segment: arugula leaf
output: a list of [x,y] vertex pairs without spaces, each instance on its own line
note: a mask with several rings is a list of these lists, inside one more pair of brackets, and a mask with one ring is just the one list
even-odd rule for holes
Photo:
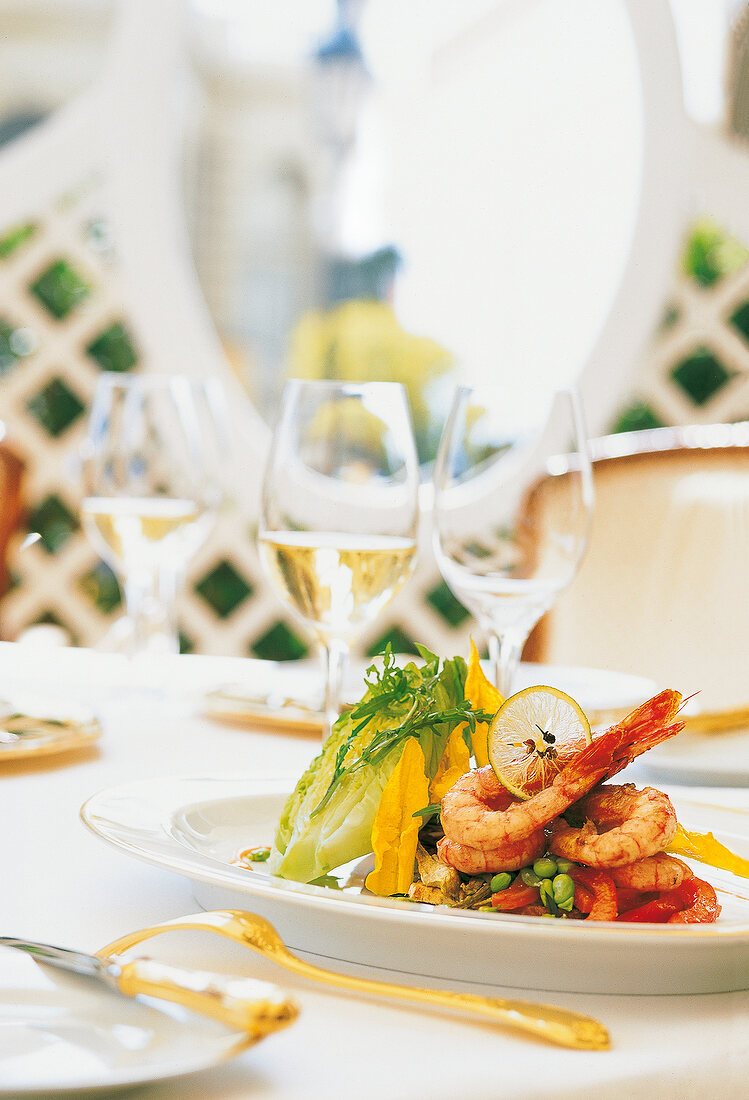
[[431,818],[440,812],[441,803],[428,805],[416,811],[411,815],[413,817]]
[[[473,733],[477,721],[491,721],[493,716],[473,709],[468,701],[462,698],[466,672],[465,662],[459,657],[445,663],[440,671],[438,658],[423,647],[416,646],[426,663],[418,680],[396,667],[389,645],[385,653],[385,662],[380,678],[369,682],[372,689],[380,689],[372,698],[364,700],[350,711],[353,728],[349,741],[340,748],[331,782],[321,802],[312,812],[314,816],[325,808],[342,778],[370,765],[377,767],[397,747],[409,737],[418,736],[426,758],[426,745],[431,751],[425,767],[429,778],[434,776],[450,732],[455,725],[464,721]],[[395,722],[375,731],[369,742],[352,761],[347,759],[353,739],[367,726],[374,715],[390,717],[390,711]],[[398,723],[396,714],[407,706],[408,710]],[[369,671],[378,672],[374,666]]]

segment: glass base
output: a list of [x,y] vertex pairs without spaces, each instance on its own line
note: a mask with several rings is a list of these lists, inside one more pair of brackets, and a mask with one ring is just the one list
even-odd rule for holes
[[145,653],[156,654],[179,654],[179,638],[173,633],[161,630],[151,630],[144,636],[137,637],[134,621],[125,615],[116,620],[96,645],[98,651],[134,656]]

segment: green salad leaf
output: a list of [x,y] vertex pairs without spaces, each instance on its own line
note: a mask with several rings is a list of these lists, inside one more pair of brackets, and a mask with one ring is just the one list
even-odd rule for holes
[[472,708],[464,698],[466,664],[460,656],[443,662],[425,648],[418,647],[424,664],[398,667],[388,646],[382,667],[370,666],[365,679],[367,687],[361,701],[337,720],[319,755],[299,779],[282,812],[268,866],[274,875],[303,882],[311,882],[333,869],[370,852],[372,827],[383,791],[409,737],[417,737],[424,755],[427,779],[435,775],[451,730],[460,722],[473,731],[476,721],[487,721],[492,717]]

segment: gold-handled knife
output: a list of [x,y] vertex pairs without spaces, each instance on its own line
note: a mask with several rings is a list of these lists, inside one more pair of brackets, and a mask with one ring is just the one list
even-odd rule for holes
[[218,1020],[231,1028],[246,1032],[251,1041],[257,1041],[293,1022],[298,1014],[297,1005],[281,990],[272,984],[254,979],[179,968],[144,957],[125,963],[68,949],[10,937],[0,937],[0,945],[20,950],[31,956],[38,962],[92,978],[129,997],[143,995],[169,1001]]

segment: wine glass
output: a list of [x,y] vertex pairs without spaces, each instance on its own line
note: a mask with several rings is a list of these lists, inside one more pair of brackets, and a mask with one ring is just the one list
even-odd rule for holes
[[580,403],[575,390],[547,391],[460,387],[456,392],[441,439],[434,472],[434,549],[442,574],[455,595],[472,612],[487,637],[495,684],[504,697],[510,694],[521,651],[531,629],[575,576],[587,543],[593,508],[592,471]]
[[387,382],[361,383],[291,380],[286,383],[265,473],[258,538],[259,552],[271,583],[298,618],[315,633],[322,650],[325,669],[324,710],[328,733],[339,712],[342,679],[351,643],[397,593],[414,569],[417,547],[419,471],[406,391],[400,384]]
[[218,380],[195,381],[179,375],[153,374],[125,375],[105,372],[99,377],[92,404],[82,466],[84,497],[81,510],[84,527],[92,544],[123,581],[126,615],[115,625],[104,645],[132,653],[180,651],[175,608],[177,592],[188,561],[207,537],[222,497],[219,465],[225,457],[226,437],[222,388]]

